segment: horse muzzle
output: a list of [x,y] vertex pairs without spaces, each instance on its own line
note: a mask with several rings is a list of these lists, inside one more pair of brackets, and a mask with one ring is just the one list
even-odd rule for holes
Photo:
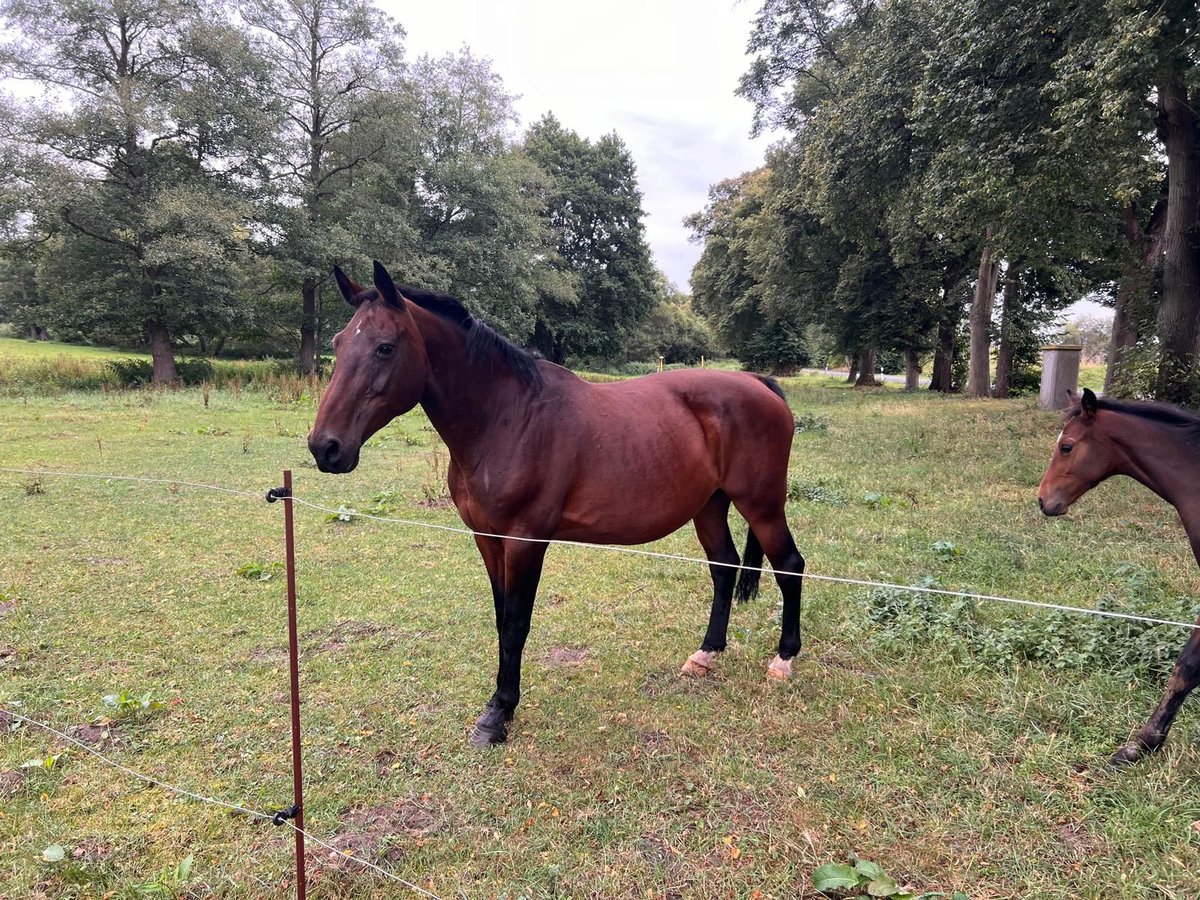
[[1068,511],[1069,504],[1064,503],[1059,500],[1052,500],[1048,501],[1039,495],[1038,500],[1038,505],[1041,512],[1048,517],[1055,517],[1064,515]]
[[342,441],[330,435],[319,435],[314,433],[309,436],[308,446],[320,472],[342,474],[350,472],[357,466],[359,459],[360,444],[356,442]]

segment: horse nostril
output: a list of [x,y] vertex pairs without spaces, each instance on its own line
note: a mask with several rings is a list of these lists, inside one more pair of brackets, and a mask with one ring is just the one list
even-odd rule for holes
[[1043,498],[1039,496],[1038,499],[1038,506],[1040,511],[1045,511],[1045,504]]
[[324,448],[324,456],[326,461],[331,463],[336,462],[339,457],[341,446],[339,440],[330,438],[327,442]]

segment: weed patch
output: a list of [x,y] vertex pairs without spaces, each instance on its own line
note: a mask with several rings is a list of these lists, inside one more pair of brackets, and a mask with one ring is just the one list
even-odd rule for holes
[[[973,599],[892,588],[872,589],[865,597],[869,619],[875,627],[875,642],[894,650],[930,645],[964,662],[971,661],[990,667],[1010,668],[1018,663],[1030,663],[1057,670],[1106,671],[1124,679],[1143,679],[1170,673],[1183,643],[1180,628],[1111,617],[1086,616],[1060,611],[1041,610],[1025,615],[1006,615]],[[1186,597],[1171,603],[1138,571],[1126,579],[1124,596],[1107,595],[1096,601],[1095,609],[1179,621],[1194,619],[1200,612]],[[939,587],[935,579],[925,578],[917,587]]]

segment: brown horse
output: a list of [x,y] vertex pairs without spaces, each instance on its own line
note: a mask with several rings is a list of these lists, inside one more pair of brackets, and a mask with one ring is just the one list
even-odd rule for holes
[[500,647],[496,689],[476,723],[470,740],[480,746],[504,741],[520,695],[520,666],[548,539],[619,544],[643,543],[663,537],[692,521],[709,561],[714,590],[708,629],[699,650],[684,665],[685,674],[707,675],[715,654],[725,648],[732,596],[747,599],[757,588],[758,572],[744,571],[734,584],[739,558],[726,520],[731,503],[749,523],[745,565],[759,567],[766,551],[783,596],[782,636],[768,675],[785,680],[801,644],[799,625],[803,563],[785,519],[786,477],[794,426],[792,414],[777,383],[751,374],[700,370],[670,372],[598,386],[517,347],[472,316],[453,298],[394,283],[385,268],[376,261],[373,288],[363,289],[337,268],[334,273],[342,295],[356,310],[347,327],[333,339],[337,362],[308,441],[321,472],[346,473],[356,467],[364,440],[419,403],[450,450],[449,491],[463,520],[474,532],[491,584]]
[[[1177,508],[1194,553],[1200,563],[1200,416],[1162,403],[1122,402],[1099,398],[1087,388],[1080,397],[1070,393],[1071,405],[1066,412],[1066,422],[1038,491],[1038,506],[1046,516],[1062,516],[1081,495],[1110,476],[1121,474],[1131,476]],[[1165,741],[1176,714],[1189,693],[1200,683],[1200,620],[1183,649],[1157,709],[1133,738],[1119,749],[1111,759],[1114,764],[1135,762],[1148,751],[1157,750]]]

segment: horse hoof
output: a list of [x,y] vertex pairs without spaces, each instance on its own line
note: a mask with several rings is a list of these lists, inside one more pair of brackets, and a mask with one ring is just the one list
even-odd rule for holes
[[501,708],[489,703],[474,725],[469,737],[471,745],[478,748],[484,748],[503,743],[508,739],[508,723],[511,719],[511,715],[506,715]]
[[691,677],[706,677],[713,670],[713,652],[698,650],[689,657],[680,670],[681,675]]
[[475,748],[483,749],[503,743],[507,740],[507,728],[503,726],[496,728],[483,725],[477,723],[470,733],[469,740],[470,744]]
[[792,659],[785,660],[777,655],[770,664],[767,670],[767,676],[769,680],[773,680],[781,682],[787,682],[791,680],[792,676]]
[[1121,767],[1135,763],[1140,760],[1145,751],[1143,747],[1136,741],[1131,741],[1121,747],[1114,753],[1108,764],[1113,767]]

